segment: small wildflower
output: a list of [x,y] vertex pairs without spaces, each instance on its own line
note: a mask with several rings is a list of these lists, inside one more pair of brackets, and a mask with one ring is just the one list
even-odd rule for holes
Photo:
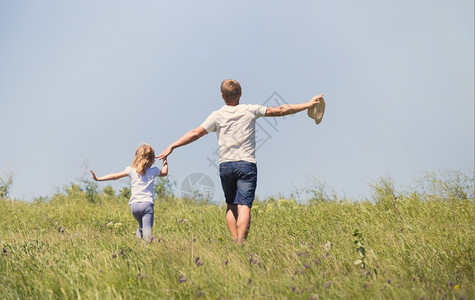
[[305,264],[304,267],[306,269],[308,269],[310,266],[307,264]]
[[153,235],[150,239],[150,243],[151,241],[152,243],[155,238]]
[[302,251],[298,252],[297,252],[296,256],[297,254],[297,257],[303,256],[304,257],[306,257],[306,252]]
[[3,254],[7,254],[7,250],[4,246],[3,249]]
[[458,284],[454,286],[455,291],[456,290],[460,287],[459,286]]
[[365,283],[364,282],[363,287],[365,290],[368,286],[369,288],[370,283]]
[[326,282],[328,283],[325,283],[324,287],[327,288],[329,288],[331,286],[331,282]]
[[196,296],[196,298],[200,297],[206,294],[205,293],[205,292],[201,290],[199,291],[198,292]]
[[319,263],[319,261],[316,257],[313,261],[315,265]]
[[414,276],[412,279],[412,282],[415,282],[416,280],[416,278]]
[[127,258],[126,253],[125,255],[125,250],[123,249],[120,250],[120,256],[121,254],[122,258],[125,258],[123,259]]
[[387,279],[387,283],[390,284],[391,283],[391,279]]
[[294,292],[296,289],[296,287],[294,286],[291,287],[292,292]]
[[195,259],[196,266],[199,266],[203,264],[200,260],[199,256],[198,258],[197,256]]
[[181,274],[180,274],[178,278],[178,282],[181,283],[188,281],[187,280],[185,276]]
[[459,299],[460,300],[466,300],[467,298],[465,295],[461,295]]
[[258,257],[257,258],[257,254],[255,258],[254,255],[255,254],[250,254],[249,257],[249,262],[250,264],[259,265],[260,263],[260,261]]
[[332,248],[332,243],[329,241],[327,241],[323,246],[326,251],[330,251]]
[[117,254],[115,253],[114,254],[113,252],[112,257],[114,260],[117,256]]
[[227,260],[223,263],[226,265],[228,265],[229,261]]

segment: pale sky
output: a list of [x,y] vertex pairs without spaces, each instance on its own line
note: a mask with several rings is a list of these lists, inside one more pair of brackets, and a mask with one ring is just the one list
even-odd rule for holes
[[[264,199],[271,195],[288,195],[295,188],[302,188],[315,178],[333,188],[338,195],[355,199],[369,198],[371,194],[370,184],[379,178],[390,176],[397,186],[408,186],[429,171],[454,170],[470,173],[474,167],[474,6],[473,0],[441,1],[193,1],[59,1],[1,1],[0,9],[0,177],[12,171],[15,177],[11,193],[18,199],[31,200],[39,196],[47,196],[84,177],[88,169],[94,169],[98,175],[121,171],[132,161],[136,147],[143,142],[151,144],[158,153],[187,131],[200,125],[210,113],[224,104],[220,96],[219,85],[223,79],[234,78],[241,83],[243,91],[241,103],[273,105],[303,102],[320,93],[325,94],[326,110],[322,123],[317,127],[305,112],[283,119],[258,119],[258,197]],[[216,158],[217,140],[214,132],[194,143],[175,150],[169,158],[169,175],[177,183],[177,191],[190,174],[201,173],[210,177],[216,189],[214,201],[222,203],[224,199],[216,169],[209,161]],[[118,182],[114,186],[125,186],[127,182]]]

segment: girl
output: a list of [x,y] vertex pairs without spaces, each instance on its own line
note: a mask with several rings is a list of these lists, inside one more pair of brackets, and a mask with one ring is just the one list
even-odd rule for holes
[[130,166],[126,167],[124,171],[117,173],[112,173],[98,178],[91,169],[92,178],[97,181],[116,180],[128,176],[131,178],[131,196],[129,203],[133,215],[139,225],[136,234],[137,238],[143,238],[148,241],[151,237],[154,218],[154,204],[153,191],[154,181],[157,176],[166,176],[168,172],[168,167],[167,160],[163,159],[161,171],[158,167],[152,167],[155,161],[155,154],[153,148],[147,144],[142,144],[137,149],[135,153],[135,157]]

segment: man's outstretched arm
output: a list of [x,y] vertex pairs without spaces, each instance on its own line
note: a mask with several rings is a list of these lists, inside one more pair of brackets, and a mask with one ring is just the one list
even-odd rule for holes
[[304,110],[314,106],[323,98],[323,94],[321,94],[314,97],[310,100],[308,102],[297,104],[287,104],[276,107],[268,107],[265,116],[274,117],[279,116],[283,116],[297,113]]
[[171,154],[174,149],[188,144],[193,142],[197,140],[208,133],[203,127],[199,126],[198,127],[186,133],[180,138],[176,141],[168,146],[160,155],[156,156],[156,158],[162,159],[167,158],[167,156]]

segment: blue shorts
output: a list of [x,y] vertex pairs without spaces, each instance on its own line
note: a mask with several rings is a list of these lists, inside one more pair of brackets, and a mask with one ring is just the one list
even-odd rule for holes
[[256,187],[257,187],[257,167],[254,163],[243,161],[237,161],[233,162],[224,162],[220,164],[219,168],[221,181],[227,204],[244,205],[251,207],[254,200]]

